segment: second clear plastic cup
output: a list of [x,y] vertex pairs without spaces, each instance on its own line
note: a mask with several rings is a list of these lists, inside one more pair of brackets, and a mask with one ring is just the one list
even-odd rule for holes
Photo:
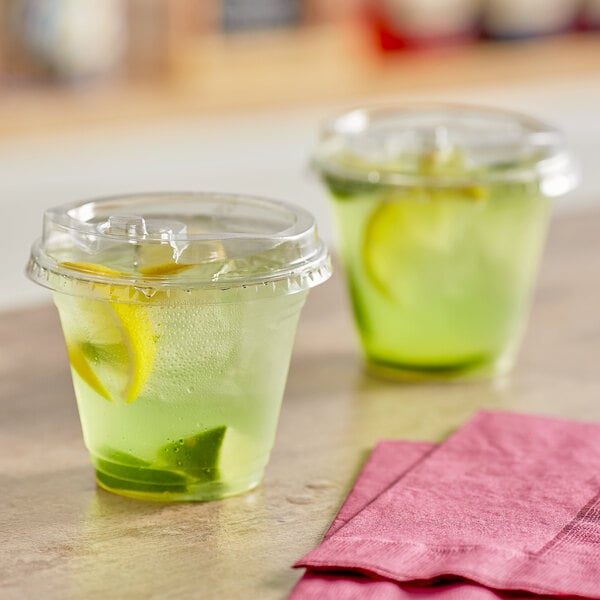
[[34,281],[52,289],[64,331],[85,442],[95,467],[99,486],[118,494],[152,500],[212,500],[244,492],[260,483],[274,440],[298,317],[309,289],[330,276],[329,256],[317,235],[313,217],[298,207],[254,197],[207,194],[155,194],[101,199],[47,210],[42,238],[34,245],[27,273]]
[[337,219],[340,246],[356,320],[370,369],[384,376],[403,379],[438,379],[489,376],[505,372],[513,365],[526,318],[546,230],[551,199],[564,194],[576,185],[576,171],[559,132],[533,118],[493,109],[446,105],[355,109],[326,123],[315,156],[315,164],[330,193]]

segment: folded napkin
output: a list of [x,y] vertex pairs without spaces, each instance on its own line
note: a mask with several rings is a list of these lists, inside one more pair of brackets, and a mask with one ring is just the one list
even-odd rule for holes
[[437,585],[433,587],[416,586],[378,579],[373,579],[351,574],[339,575],[308,571],[297,584],[288,600],[522,600],[526,599],[532,600],[536,597],[518,593],[496,592],[474,584],[464,583]]
[[328,538],[366,507],[373,500],[403,476],[437,446],[431,443],[387,440],[379,443],[372,452],[351,492],[325,535]]
[[[440,447],[434,450],[345,524],[348,516],[343,514],[335,527],[340,527],[297,564],[317,570],[354,572],[344,585],[385,585],[395,593],[380,598],[405,598],[410,586],[396,586],[393,582],[415,582],[422,586],[427,582],[464,579],[498,590],[517,590],[540,594],[600,598],[600,426],[505,413],[482,412]],[[443,594],[452,594],[455,586],[465,586],[456,597],[467,598],[502,597],[489,590],[463,583],[444,586]],[[443,589],[419,587],[418,594],[440,593]],[[313,585],[320,576],[313,574],[299,584]],[[385,582],[362,580],[357,574],[390,580]],[[368,598],[366,590],[363,595],[343,597]]]
[[[436,586],[429,589],[388,581],[349,574],[328,574],[309,570],[301,578],[290,595],[289,600],[425,600],[429,598],[437,600],[496,600],[504,597],[492,591],[469,583],[464,583]],[[389,487],[397,481],[424,458],[436,445],[423,442],[392,441],[382,441],[377,445],[361,472],[360,476],[326,534],[325,539],[332,535]],[[511,600],[516,600],[518,596],[511,596]]]

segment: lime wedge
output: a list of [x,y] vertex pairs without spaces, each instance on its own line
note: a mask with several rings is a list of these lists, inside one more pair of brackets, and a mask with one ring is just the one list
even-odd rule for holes
[[257,462],[253,452],[254,448],[248,437],[240,433],[235,428],[224,426],[219,426],[163,446],[159,451],[157,457],[157,465],[172,468],[185,473],[196,480],[207,482],[212,481],[233,481],[247,475],[248,463]]
[[[154,327],[147,307],[140,304],[124,304],[108,301],[109,293],[107,288],[107,301],[72,297],[64,299],[57,295],[56,301],[61,313],[71,365],[80,377],[97,393],[108,400],[120,397],[130,404],[139,397],[151,374],[156,354]],[[113,277],[123,274],[100,264],[83,263],[63,263],[63,266],[83,272]]]
[[255,469],[261,468],[266,462],[266,458],[256,442],[249,436],[232,427],[228,427],[222,445],[219,460],[219,469],[222,480],[233,481],[247,476],[249,465],[254,464]]
[[114,489],[123,489],[139,491],[164,491],[181,493],[187,490],[187,481],[184,475],[173,471],[156,468],[148,462],[127,453],[110,449],[105,449],[102,453],[103,458],[94,458],[98,481],[108,487]]
[[226,426],[219,426],[163,446],[158,453],[159,461],[171,467],[184,472],[199,480],[206,481],[212,481],[220,479],[219,458],[223,441],[227,428]]

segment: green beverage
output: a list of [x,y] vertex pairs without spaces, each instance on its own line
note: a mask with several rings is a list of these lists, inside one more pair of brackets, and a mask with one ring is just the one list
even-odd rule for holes
[[573,167],[557,132],[534,120],[504,112],[460,107],[427,107],[422,109],[355,111],[336,118],[326,126],[316,156],[316,164],[331,195],[338,225],[340,246],[356,320],[369,366],[376,373],[397,378],[445,378],[492,375],[505,372],[513,365],[524,325],[547,226],[551,198],[564,193],[576,183]]
[[85,442],[96,470],[98,484],[108,490],[135,498],[162,500],[211,500],[239,493],[255,487],[262,478],[273,443],[298,318],[309,288],[325,280],[330,274],[327,252],[316,235],[313,218],[299,208],[248,197],[173,194],[137,196],[93,201],[46,211],[44,237],[34,246],[28,272],[34,280],[52,289],[65,337]]

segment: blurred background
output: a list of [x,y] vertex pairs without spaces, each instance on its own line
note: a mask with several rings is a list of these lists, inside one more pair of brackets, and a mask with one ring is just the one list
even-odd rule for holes
[[579,190],[556,206],[556,219],[564,212],[600,207],[600,169],[595,160],[600,132],[600,0],[0,0],[0,204],[3,214],[1,311],[48,302],[48,293],[24,279],[23,270],[32,240],[40,235],[44,208],[82,198],[133,191],[216,190],[267,195],[301,204],[317,215],[323,237],[333,244],[332,224],[325,196],[308,166],[321,121],[332,113],[359,104],[380,102],[453,101],[480,103],[525,111],[550,121],[564,130],[585,174]]

